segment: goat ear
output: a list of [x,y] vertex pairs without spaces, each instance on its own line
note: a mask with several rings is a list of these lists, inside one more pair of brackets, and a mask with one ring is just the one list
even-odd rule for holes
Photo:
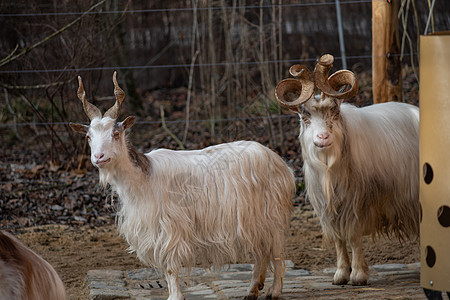
[[295,113],[301,113],[302,111],[302,106],[300,105],[301,106],[291,107],[290,106],[289,110]]
[[340,111],[340,107],[341,105],[344,101],[344,99],[340,99],[334,98],[334,102],[336,106],[336,108],[339,112]]
[[120,127],[122,131],[126,131],[124,130],[131,128],[134,124],[136,120],[136,117],[134,116],[128,116],[125,120],[120,123]]
[[69,126],[76,132],[86,135],[88,131],[89,127],[89,126],[77,123],[69,123]]

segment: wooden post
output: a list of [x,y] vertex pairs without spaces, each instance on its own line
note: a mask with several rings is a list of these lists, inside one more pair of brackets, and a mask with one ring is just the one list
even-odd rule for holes
[[398,20],[399,0],[378,0],[372,2],[372,86],[374,103],[378,103],[392,101],[402,101],[402,84],[400,55],[400,44],[398,24]]

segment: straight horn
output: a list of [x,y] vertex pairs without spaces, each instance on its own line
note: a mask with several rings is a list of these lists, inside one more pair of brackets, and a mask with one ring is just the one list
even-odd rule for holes
[[103,117],[109,117],[113,119],[117,119],[119,115],[120,110],[120,106],[123,101],[125,97],[125,92],[119,87],[116,76],[117,76],[117,72],[115,71],[113,75],[114,91],[114,93],[116,100],[115,104],[107,111],[105,113]]
[[83,107],[86,114],[89,118],[91,121],[95,118],[101,118],[101,113],[99,109],[97,107],[86,100],[86,94],[84,89],[82,80],[80,76],[78,76],[79,87],[77,93],[78,98],[80,99],[83,104]]

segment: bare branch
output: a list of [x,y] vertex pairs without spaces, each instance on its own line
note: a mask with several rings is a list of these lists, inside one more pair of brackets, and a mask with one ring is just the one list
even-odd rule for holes
[[190,108],[191,92],[193,79],[193,75],[194,65],[197,57],[199,53],[199,50],[197,50],[194,55],[192,59],[189,74],[189,79],[187,96],[186,113],[186,122],[184,134],[183,139],[183,143],[186,143],[187,136],[189,125],[190,115]]
[[18,90],[37,89],[48,89],[46,88],[57,86],[64,85],[72,81],[75,77],[71,79],[66,81],[49,83],[50,84],[41,84],[30,86],[13,86],[1,83],[0,82],[0,86],[9,90],[13,90],[14,89]]
[[24,55],[31,51],[35,48],[43,44],[52,38],[56,36],[66,30],[79,21],[89,12],[93,10],[97,7],[104,3],[107,0],[103,0],[92,6],[89,10],[85,12],[79,17],[74,20],[60,29],[54,32],[40,41],[36,43],[29,47],[25,47],[21,52],[16,55],[11,56],[15,51],[15,50],[9,55],[5,58],[1,60],[0,61],[0,67],[11,62]]

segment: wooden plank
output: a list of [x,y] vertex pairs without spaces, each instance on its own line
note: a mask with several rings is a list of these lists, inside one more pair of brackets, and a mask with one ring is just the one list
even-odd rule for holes
[[399,0],[383,1],[379,0],[372,2],[372,86],[374,103],[393,101],[402,101],[402,84],[400,55],[400,45],[398,25],[398,16]]

